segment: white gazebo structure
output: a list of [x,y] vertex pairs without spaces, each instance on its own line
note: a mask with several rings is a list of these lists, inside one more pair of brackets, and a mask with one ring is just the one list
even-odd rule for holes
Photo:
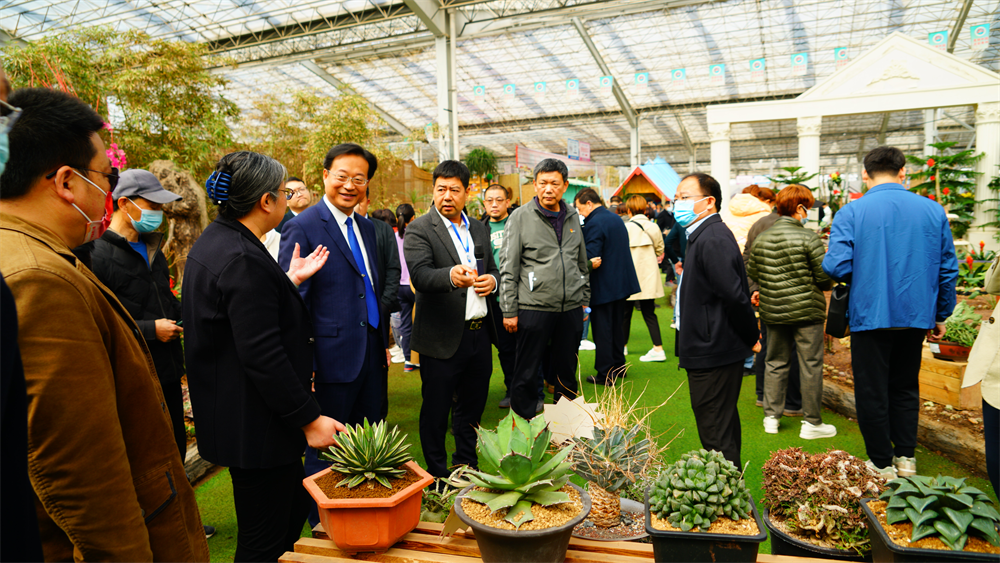
[[[730,180],[730,124],[796,119],[798,135],[798,164],[809,172],[818,172],[820,163],[820,140],[823,117],[916,110],[932,110],[956,106],[975,106],[975,145],[978,152],[986,152],[976,171],[984,173],[977,180],[976,200],[994,198],[987,185],[991,177],[997,174],[1000,161],[1000,74],[996,73],[900,33],[895,32],[822,82],[792,100],[758,102],[707,106],[707,119],[711,145],[711,173],[723,187],[723,205],[728,205]],[[978,236],[995,248],[994,229],[973,228],[969,236]],[[974,226],[987,221],[986,208],[994,203],[977,205]],[[933,124],[927,132],[927,143],[933,142]],[[808,183],[814,188],[819,180],[815,178]]]

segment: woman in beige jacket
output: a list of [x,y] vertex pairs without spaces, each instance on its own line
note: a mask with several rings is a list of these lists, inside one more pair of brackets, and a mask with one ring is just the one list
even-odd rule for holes
[[742,193],[738,194],[731,199],[728,207],[720,213],[722,220],[732,231],[742,253],[746,244],[748,232],[754,223],[771,213],[775,197],[773,192],[766,188],[760,188],[754,184],[744,189]]
[[[624,204],[627,212],[626,228],[629,234],[629,245],[635,269],[640,285],[641,291],[629,297],[628,301],[637,302],[652,339],[653,348],[639,359],[643,362],[665,361],[665,354],[662,347],[662,340],[655,309],[655,299],[664,296],[664,290],[659,268],[659,263],[664,253],[663,237],[656,225],[644,215],[648,203],[643,196],[634,195]],[[632,313],[635,307],[631,304],[626,308],[624,320],[624,334],[626,345],[629,338]]]
[[[979,334],[970,353],[962,387],[969,387],[981,381],[981,388],[985,445],[985,453],[988,475],[995,491],[1000,491],[1000,299],[991,315],[982,321]],[[986,292],[992,295],[1000,295],[1000,256],[996,256],[987,274],[985,284]]]

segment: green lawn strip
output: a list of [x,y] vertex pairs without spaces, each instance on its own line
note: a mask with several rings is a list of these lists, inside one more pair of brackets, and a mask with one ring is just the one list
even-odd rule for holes
[[[647,406],[660,404],[681,385],[675,396],[651,417],[651,426],[661,443],[668,441],[681,431],[664,454],[664,461],[671,462],[687,451],[701,447],[693,414],[684,370],[679,369],[674,351],[674,331],[669,328],[672,311],[660,300],[661,306],[656,309],[667,358],[665,362],[642,363],[638,359],[652,347],[648,331],[638,310],[632,316],[626,384],[632,397],[645,390],[643,401]],[[774,435],[763,433],[763,409],[755,406],[754,377],[744,377],[738,406],[742,425],[742,458],[749,489],[758,505],[763,494],[761,467],[773,451],[798,445],[811,454],[833,448],[840,449],[867,460],[863,440],[856,422],[824,408],[823,421],[837,427],[838,435],[834,438],[807,440],[798,438],[802,417],[782,418],[779,433]],[[212,561],[231,561],[235,550],[236,522],[232,504],[232,490],[228,472],[221,472],[197,486],[197,495],[204,522],[217,527],[217,535],[209,540]],[[408,434],[414,459],[425,467],[418,429],[421,400],[419,371],[404,373],[401,364],[393,364],[389,371],[390,407],[388,422],[399,425],[401,431]],[[916,455],[919,474],[934,476],[938,474],[969,478],[970,484],[996,496],[988,480],[974,476],[966,468],[919,446]],[[503,375],[494,351],[494,366],[489,396],[482,420],[484,426],[493,428],[508,412],[497,405],[505,394]],[[594,351],[581,351],[580,356],[581,380],[594,373]],[[583,383],[583,393],[589,400],[604,392],[604,387]],[[454,453],[454,439],[449,431],[447,438],[447,450]],[[769,541],[761,547],[761,553],[770,553]],[[309,534],[306,526],[302,534]]]

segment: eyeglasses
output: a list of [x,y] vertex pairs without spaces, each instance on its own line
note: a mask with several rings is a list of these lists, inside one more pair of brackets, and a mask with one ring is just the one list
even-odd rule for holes
[[693,194],[691,195],[677,196],[674,201],[686,201],[697,198],[702,199],[712,196],[705,196],[701,194]]
[[300,195],[308,195],[309,193],[308,189],[304,188],[298,188],[300,189],[296,189],[292,190],[292,192],[293,196]]
[[[93,172],[104,175],[107,179],[109,184],[109,191],[114,191],[119,181],[119,171],[116,167],[112,167],[110,173],[79,167],[70,166],[73,168],[86,171]],[[51,172],[45,176],[46,180],[52,179],[58,171],[58,169]]]
[[286,201],[290,200],[298,193],[296,190],[292,190],[284,188],[280,188],[279,191],[280,192],[284,194]]
[[342,184],[350,182],[357,187],[363,187],[368,184],[368,178],[357,177],[351,178],[345,175],[341,174],[333,174],[332,176],[334,180]]
[[22,109],[11,105],[5,101],[0,100],[0,105],[9,109],[12,112],[7,115],[0,117],[0,132],[6,134],[10,132],[16,122],[22,114]]

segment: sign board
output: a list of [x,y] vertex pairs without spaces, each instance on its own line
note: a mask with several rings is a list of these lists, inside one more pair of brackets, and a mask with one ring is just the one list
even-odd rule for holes
[[717,64],[713,65],[710,65],[709,70],[710,80],[713,85],[720,85],[725,84],[725,64]]
[[755,82],[760,82],[764,80],[766,67],[764,58],[751,60],[749,64],[751,73],[751,80]]
[[572,159],[579,160],[579,141],[572,139],[567,139],[567,156]]
[[931,46],[941,50],[946,50],[948,41],[948,33],[947,29],[942,31],[934,32],[928,34],[928,41]]
[[989,47],[990,39],[990,23],[972,26],[970,28],[971,44],[974,51],[982,51]]
[[582,161],[590,161],[590,146],[588,142],[578,141],[579,149],[579,159]]
[[803,76],[807,74],[808,66],[808,53],[799,53],[791,55],[792,74],[795,76]]
[[478,86],[474,86],[473,93],[474,97],[485,97],[485,86],[479,85]]
[[846,47],[834,48],[834,56],[836,64],[836,68],[838,69],[842,68],[847,65],[850,61]]

